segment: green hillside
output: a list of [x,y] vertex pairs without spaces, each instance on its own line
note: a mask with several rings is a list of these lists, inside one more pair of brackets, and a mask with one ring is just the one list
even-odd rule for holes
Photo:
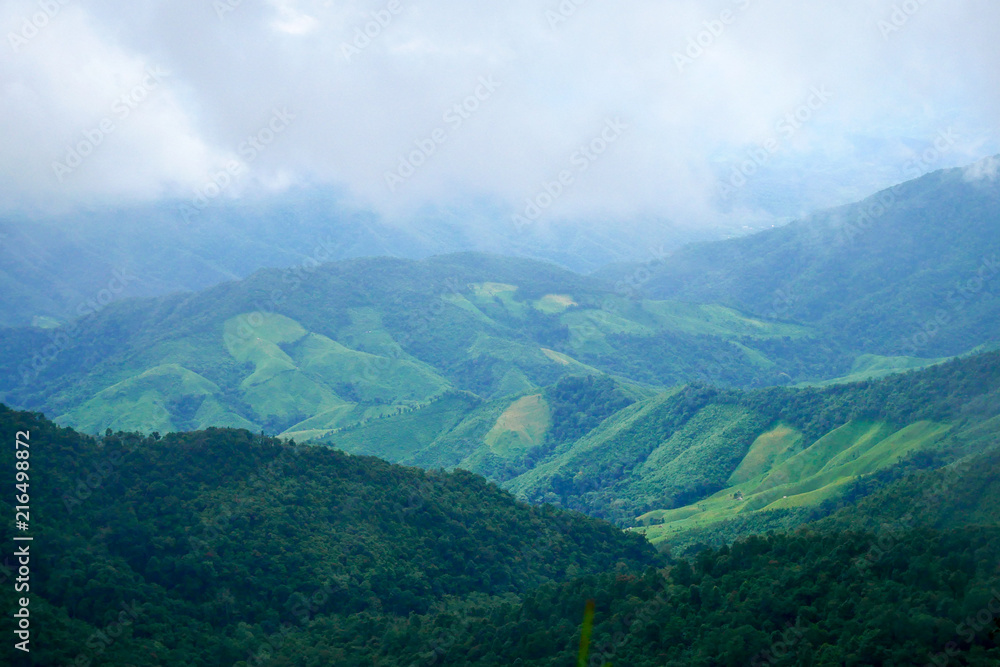
[[584,436],[556,449],[531,469],[504,483],[506,488],[529,501],[555,503],[636,528],[656,544],[689,543],[693,535],[710,533],[714,526],[734,526],[729,538],[750,533],[759,526],[787,527],[801,523],[858,496],[862,483],[901,467],[936,467],[993,446],[1000,420],[1000,355],[992,353],[939,364],[932,368],[875,381],[824,388],[778,389],[740,392],[693,386],[642,400],[614,414]]
[[[56,427],[36,414],[14,412],[0,405],[0,431],[29,431],[32,544],[31,619],[39,631],[33,644],[33,664],[75,664],[80,657],[96,664],[143,665],[240,665],[290,631],[306,630],[322,618],[337,624],[400,624],[415,614],[428,614],[447,606],[508,605],[540,585],[611,571],[637,571],[660,562],[645,540],[600,521],[547,507],[530,507],[469,472],[431,473],[330,450],[291,445],[240,430],[214,429],[159,438],[117,432],[97,439]],[[122,635],[116,622],[123,603],[135,611]],[[110,646],[92,640],[94,634],[115,624]],[[6,585],[0,598],[7,609],[14,609],[13,586]],[[360,628],[355,637],[359,647],[380,641]],[[12,494],[0,498],[2,510],[13,517]],[[11,545],[12,522],[3,522],[2,541]],[[14,471],[14,448],[5,448],[4,463]],[[11,642],[4,643],[4,665],[13,663]]]
[[[693,385],[652,396],[631,396],[609,378],[567,378],[544,391],[470,405],[464,417],[451,399],[409,412],[332,433],[322,441],[351,452],[375,454],[393,461],[430,468],[464,468],[487,476],[525,500],[558,504],[636,528],[657,544],[687,544],[697,535],[736,523],[749,527],[734,531],[731,538],[786,516],[774,527],[799,524],[857,495],[859,480],[869,480],[925,455],[936,457],[918,465],[933,467],[986,447],[1000,408],[991,402],[999,389],[996,353],[943,363],[931,369],[875,381],[822,388],[782,389],[742,392]],[[970,414],[970,405],[986,405],[984,414]]]
[[[469,472],[431,473],[317,447],[286,444],[245,431],[220,429],[157,438],[117,432],[97,439],[54,426],[41,417],[0,407],[0,430],[28,433],[33,516],[31,607],[33,628],[32,664],[219,665],[279,667],[283,665],[509,665],[620,664],[642,666],[921,664],[926,660],[985,667],[1000,660],[989,610],[999,585],[1000,540],[997,448],[940,470],[916,472],[888,482],[850,509],[794,533],[745,538],[687,559],[662,560],[645,541],[597,520],[545,506],[530,507]],[[816,427],[780,427],[752,444],[753,459],[739,467],[738,477],[752,476],[769,462],[801,456],[799,435]],[[822,457],[832,454],[831,442],[873,443],[883,432],[878,424],[856,422],[825,440]],[[981,385],[987,375],[952,364],[953,390]],[[5,664],[23,664],[9,642],[1,649]],[[0,602],[15,609],[13,588],[5,585]],[[7,448],[3,461],[13,469],[14,448]],[[562,393],[589,392],[594,388],[574,385]],[[10,543],[11,524],[5,524],[0,538]],[[843,453],[828,460],[842,464],[852,457]],[[10,496],[0,506],[12,513]]]
[[[995,525],[1000,521],[1000,442],[994,436],[990,449],[977,454],[969,455],[940,468],[931,470],[912,470],[903,475],[893,475],[873,479],[870,484],[875,489],[850,508],[845,508],[815,523],[816,528],[827,530],[859,530],[875,532],[885,529],[892,534],[918,527],[943,530],[958,527]],[[996,428],[1000,421],[995,418],[988,428]]]
[[[359,296],[348,289],[316,288],[327,308],[310,310],[306,285],[283,301],[284,314],[245,310],[246,282],[174,301],[126,303],[96,321],[100,331],[121,331],[124,322],[139,323],[128,344],[101,348],[79,358],[61,358],[46,374],[54,386],[15,387],[14,395],[46,396],[60,422],[94,434],[107,428],[165,432],[216,425],[262,430],[427,469],[460,468],[481,474],[528,501],[554,503],[642,530],[656,543],[684,542],[692,535],[736,519],[752,526],[788,511],[800,517],[840,501],[860,479],[880,473],[921,452],[941,451],[952,457],[983,419],[971,420],[954,401],[986,401],[994,385],[963,386],[961,373],[990,377],[997,353],[940,362],[919,372],[826,387],[742,391],[692,384],[664,391],[618,375],[610,376],[570,355],[588,358],[582,346],[574,349],[573,316],[587,317],[611,331],[616,319],[603,319],[583,306],[602,292],[586,279],[542,264],[494,259],[468,267],[472,258],[451,257],[420,263],[376,259],[349,266],[333,265],[316,279],[366,281],[368,291],[381,284],[379,297]],[[791,334],[781,326],[711,309],[635,301],[620,317],[648,337],[689,335],[731,344],[697,327],[728,327],[746,346],[748,327],[764,337]],[[494,272],[496,281],[464,280],[448,299],[436,299],[428,282],[443,269]],[[415,321],[394,307],[362,304],[430,301]],[[877,375],[892,365],[871,357],[854,366],[857,372]],[[517,287],[510,276],[536,271],[533,289]],[[608,343],[596,325],[588,333],[595,345]],[[676,329],[649,334],[667,321]],[[646,353],[659,358],[662,351],[649,346]],[[559,295],[575,294],[574,306]]]
[[[651,298],[722,304],[743,312],[805,325],[853,358],[858,352],[893,357],[931,358],[957,355],[996,338],[997,324],[1000,319],[1000,181],[994,178],[971,179],[963,168],[935,172],[886,190],[858,203],[827,211],[788,225],[733,240],[689,245],[655,266],[641,290]],[[609,277],[628,271],[627,267],[617,267],[601,272]]]
[[[806,345],[811,333],[805,327],[748,317],[728,308],[625,298],[600,281],[539,262],[466,254],[415,261],[381,258],[325,264],[290,282],[286,273],[270,270],[196,294],[114,303],[99,313],[53,330],[34,328],[0,330],[0,398],[13,405],[54,415],[58,422],[94,434],[109,428],[139,429],[146,432],[236,426],[302,438],[324,438],[352,426],[429,406],[448,391],[467,391],[486,401],[535,394],[565,377],[610,374],[632,387],[663,388],[701,377],[705,368],[725,368],[720,381],[735,384],[786,382],[783,366],[762,349],[777,340]],[[525,435],[530,442],[542,437],[542,428]]]
[[[919,453],[940,450],[952,458],[977,426],[955,401],[985,401],[993,388],[963,386],[960,373],[989,376],[997,355],[984,354],[942,363],[942,359],[860,357],[847,372],[884,379],[816,387],[742,390],[682,381],[701,376],[698,368],[726,367],[733,379],[783,375],[784,361],[766,355],[800,345],[824,346],[803,326],[747,316],[726,307],[631,299],[609,292],[600,281],[537,262],[464,254],[421,261],[374,259],[324,265],[296,286],[282,289],[270,271],[198,294],[118,304],[67,331],[68,346],[27,383],[17,371],[40,342],[37,329],[7,330],[0,338],[3,398],[17,406],[40,410],[83,432],[99,433],[108,428],[159,433],[224,425],[282,435],[429,469],[460,468],[481,474],[530,502],[550,502],[645,531],[656,543],[683,542],[687,536],[735,520],[766,523],[780,511],[800,517],[840,501],[859,479],[882,472]],[[883,374],[928,365],[914,374]]]
[[[695,381],[725,387],[799,386],[864,381],[930,365],[997,344],[1000,190],[995,179],[968,180],[963,170],[945,170],[905,183],[864,201],[747,237],[692,245],[647,266],[612,265],[588,277],[543,262],[467,253],[416,260],[377,258],[310,264],[298,271],[270,269],[201,292],[144,300],[116,300],[83,318],[55,327],[51,317],[36,320],[37,326],[0,330],[0,399],[21,408],[39,410],[81,430],[98,433],[107,427],[165,431],[227,425],[321,440],[368,421],[424,408],[448,391],[468,391],[486,402],[535,394],[569,376],[608,374],[623,383],[660,391]],[[524,465],[492,460],[475,463],[484,470],[499,466],[509,475]]]
[[498,482],[513,478],[552,456],[558,447],[564,447],[593,429],[616,411],[651,393],[634,387],[617,383],[607,376],[574,376],[570,375],[539,393],[509,396],[489,401],[476,401],[472,395],[448,396],[412,411],[332,432],[316,441],[351,452],[378,455],[390,461],[427,468],[460,468],[476,472]]

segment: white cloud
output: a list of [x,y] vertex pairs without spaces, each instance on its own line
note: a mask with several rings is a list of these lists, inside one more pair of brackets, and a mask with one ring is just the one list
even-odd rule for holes
[[[904,164],[950,126],[965,139],[934,169],[1000,152],[995,120],[1000,112],[1000,46],[992,31],[1000,22],[1000,6],[964,0],[926,4],[885,39],[878,23],[892,17],[893,1],[849,0],[835,4],[736,0],[608,3],[586,2],[553,29],[546,11],[558,11],[559,2],[471,3],[453,0],[377,0],[349,3],[301,0],[238,3],[220,19],[208,1],[184,0],[169,2],[96,0],[67,6],[25,48],[0,54],[0,114],[6,150],[0,155],[0,185],[9,202],[80,201],[95,197],[157,197],[167,192],[187,194],[228,161],[278,106],[293,109],[297,120],[254,161],[233,192],[262,183],[324,182],[346,188],[360,201],[392,216],[405,217],[424,206],[485,199],[514,211],[557,174],[608,117],[621,116],[631,127],[549,210],[548,216],[651,216],[694,222],[716,219],[726,211],[790,211],[859,196],[905,177]],[[53,179],[51,164],[67,145],[107,114],[113,101],[156,65],[171,75],[66,185]],[[719,201],[719,182],[806,99],[812,86],[827,86],[834,96],[788,140],[731,201]],[[395,193],[388,190],[384,175],[438,127],[448,130],[447,139]],[[483,75],[495,77],[503,86],[455,128],[444,120],[445,112],[471,95]],[[13,0],[0,9],[0,27],[5,35],[38,8],[34,2]],[[676,56],[699,39],[708,46],[679,72]],[[341,49],[367,31],[367,42],[348,60]],[[733,19],[718,29],[725,9]]]
[[968,181],[991,180],[995,180],[1000,172],[1000,159],[996,156],[992,156],[979,161],[966,168],[965,172],[965,176]]

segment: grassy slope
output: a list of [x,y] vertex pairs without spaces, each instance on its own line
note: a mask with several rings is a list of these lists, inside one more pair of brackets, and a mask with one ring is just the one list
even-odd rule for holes
[[[930,422],[918,422],[897,430],[884,423],[850,422],[821,438],[810,446],[783,461],[779,458],[762,472],[740,483],[733,484],[689,506],[670,510],[657,510],[638,517],[639,524],[658,524],[642,530],[653,543],[667,540],[678,533],[760,511],[818,506],[825,501],[835,497],[859,477],[873,474],[896,463],[913,451],[933,448],[949,430],[949,426]],[[765,439],[773,437],[772,432],[760,436]]]
[[[912,375],[852,385],[745,394],[687,387],[645,398],[611,416],[582,436],[551,446],[526,471],[509,480],[504,474],[527,452],[543,445],[546,419],[541,396],[534,392],[483,403],[445,425],[439,409],[428,407],[330,436],[327,442],[354,451],[374,452],[394,460],[429,467],[463,467],[496,479],[522,499],[553,502],[642,528],[653,542],[674,541],[685,534],[736,519],[749,523],[766,520],[780,510],[816,509],[840,498],[860,479],[872,478],[919,452],[950,452],[949,456],[982,449],[997,430],[991,421],[1000,411],[991,401],[997,380],[990,371],[998,357],[994,354],[950,362]],[[978,375],[991,378],[984,384],[944,388]],[[948,394],[951,407],[934,406]],[[979,414],[969,414],[969,405],[981,405]]]
[[420,408],[367,421],[355,426],[330,434],[323,434],[326,441],[347,452],[378,456],[392,462],[401,462],[410,459],[432,443],[441,433],[450,431],[482,402],[471,394],[455,392],[442,397]]
[[830,387],[745,394],[704,391],[688,388],[641,401],[613,416],[584,437],[557,449],[551,457],[505,485],[523,498],[560,503],[640,528],[653,542],[681,540],[687,533],[738,519],[745,525],[762,525],[782,511],[815,510],[856,491],[857,481],[872,479],[919,455],[932,454],[945,461],[990,447],[1000,427],[1000,376],[995,371],[999,355],[987,354],[880,381]]
[[[699,373],[720,355],[732,356],[735,381],[755,379],[777,365],[753,345],[809,335],[803,327],[754,319],[722,307],[630,300],[611,292],[604,283],[537,262],[461,254],[417,262],[387,259],[358,260],[325,265],[289,282],[287,273],[263,271],[244,281],[226,284],[198,294],[117,303],[66,331],[67,347],[33,373],[29,359],[46,345],[41,330],[7,330],[0,339],[0,396],[13,404],[59,416],[61,422],[93,433],[117,426],[162,431],[218,425],[237,425],[305,438],[319,438],[352,424],[424,405],[451,388],[470,391],[487,400],[536,392],[565,376],[611,372],[623,380],[663,387]],[[163,378],[150,388],[147,374],[161,368],[204,380],[198,389]],[[661,336],[669,336],[674,356],[662,356]]]

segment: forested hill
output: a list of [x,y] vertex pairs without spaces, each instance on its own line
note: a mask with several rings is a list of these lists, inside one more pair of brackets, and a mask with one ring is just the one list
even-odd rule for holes
[[[996,335],[1000,317],[1000,178],[986,170],[967,169],[941,170],[888,189],[858,203],[823,212],[793,224],[732,240],[689,245],[662,261],[642,288],[652,298],[678,298],[700,303],[719,303],[761,316],[789,320],[817,327],[825,337],[870,352],[886,355],[941,356],[960,353]],[[611,277],[624,270],[619,267],[603,273]]]
[[[471,472],[429,473],[330,450],[285,444],[244,431],[220,429],[156,438],[118,433],[95,439],[53,426],[40,416],[0,408],[0,433],[30,432],[30,480],[32,553],[31,614],[38,632],[33,654],[37,664],[71,664],[79,656],[90,656],[95,664],[142,665],[232,665],[251,656],[287,624],[296,631],[320,616],[339,624],[347,618],[398,619],[471,598],[490,600],[521,595],[542,584],[589,574],[642,569],[658,562],[654,550],[641,537],[626,534],[607,523],[547,507],[528,507]],[[121,639],[95,650],[94,633],[115,622],[124,604],[142,610]],[[0,503],[4,514],[13,517],[13,494],[5,494]],[[12,585],[3,585],[4,608],[14,609]],[[11,522],[4,521],[2,540],[11,545]],[[5,448],[3,460],[14,471],[13,448]],[[358,647],[380,638],[358,633]]]
[[[532,501],[556,503],[642,530],[654,543],[673,546],[699,541],[712,542],[776,528],[790,528],[848,505],[901,475],[915,470],[934,469],[996,447],[1000,430],[1000,353],[986,353],[883,379],[821,388],[770,388],[747,392],[692,385],[636,402],[612,414],[587,433],[569,442],[536,447],[548,455],[536,457],[531,468],[505,482],[506,488]],[[482,457],[469,457],[462,465],[490,475]],[[365,439],[348,433],[339,440],[350,445]]]
[[[470,473],[431,474],[320,448],[305,448],[235,430],[218,429],[159,438],[117,433],[96,440],[51,425],[40,416],[0,408],[0,431],[29,431],[32,520],[31,618],[34,636],[29,663],[4,644],[4,664],[265,667],[318,666],[511,665],[557,667],[584,658],[584,664],[687,667],[759,665],[926,664],[941,655],[954,665],[984,667],[1000,661],[994,612],[1000,533],[986,513],[978,526],[940,532],[911,526],[894,527],[890,542],[876,532],[815,530],[745,539],[689,560],[661,561],[642,540],[598,521],[548,508],[529,508]],[[13,586],[3,585],[2,601],[12,609]],[[7,448],[3,460],[13,470],[13,448]],[[0,511],[12,512],[8,497],[0,499]],[[0,538],[10,544],[9,523]],[[2,570],[8,585],[14,570]]]

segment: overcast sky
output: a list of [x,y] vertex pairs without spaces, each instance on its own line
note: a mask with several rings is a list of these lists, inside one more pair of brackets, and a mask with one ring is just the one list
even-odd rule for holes
[[1000,39],[1000,4],[992,0],[841,0],[822,2],[743,0],[500,1],[148,0],[5,0],[0,6],[0,132],[0,206],[7,208],[209,196],[229,197],[299,184],[331,185],[388,217],[407,217],[423,205],[460,206],[476,201],[509,213],[532,213],[531,200],[549,215],[654,216],[692,224],[732,215],[789,214],[852,199],[934,168],[963,164],[1000,152]]

